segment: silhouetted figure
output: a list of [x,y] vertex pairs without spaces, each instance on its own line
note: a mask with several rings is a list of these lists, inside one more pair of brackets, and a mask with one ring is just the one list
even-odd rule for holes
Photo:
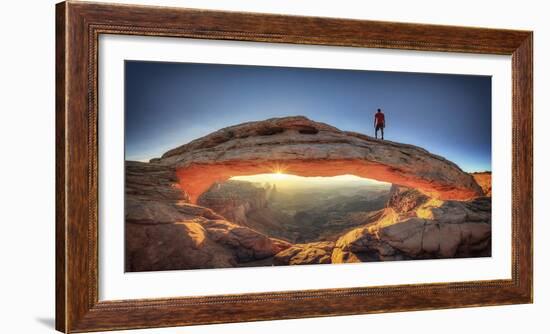
[[380,129],[381,133],[381,138],[383,141],[384,137],[384,129],[386,124],[385,122],[385,118],[384,113],[381,112],[381,109],[377,109],[377,112],[374,117],[375,137],[376,138],[378,138],[378,132]]

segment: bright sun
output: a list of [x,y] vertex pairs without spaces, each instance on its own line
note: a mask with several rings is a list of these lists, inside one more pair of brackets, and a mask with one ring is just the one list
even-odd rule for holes
[[289,176],[288,175],[281,172],[278,172],[271,174],[274,179],[279,180],[285,179]]

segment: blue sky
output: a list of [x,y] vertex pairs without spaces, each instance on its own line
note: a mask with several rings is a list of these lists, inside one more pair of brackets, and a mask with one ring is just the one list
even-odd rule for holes
[[303,115],[313,120],[327,123],[340,129],[374,135],[373,116],[377,108],[381,108],[386,116],[385,138],[393,141],[417,145],[454,162],[467,172],[491,170],[491,77],[485,76],[318,69],[182,63],[127,61],[125,67],[125,147],[127,160],[148,160],[180,145],[224,127],[248,121],[287,116]]

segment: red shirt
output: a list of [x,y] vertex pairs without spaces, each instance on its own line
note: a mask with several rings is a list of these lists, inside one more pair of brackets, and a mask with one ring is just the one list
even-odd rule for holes
[[385,120],[384,113],[380,112],[377,112],[375,115],[375,124],[378,125],[385,125]]

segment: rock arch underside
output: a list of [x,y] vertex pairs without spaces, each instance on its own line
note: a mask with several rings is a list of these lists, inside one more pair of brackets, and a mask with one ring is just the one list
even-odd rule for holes
[[[380,140],[359,133],[343,131],[329,125],[298,116],[245,123],[225,128],[171,150],[147,163],[126,161],[126,270],[134,271],[245,266],[249,263],[280,264],[332,263],[427,258],[441,258],[490,255],[491,215],[490,173],[469,174],[461,170],[456,164],[416,146]],[[273,236],[265,226],[247,224],[246,214],[259,204],[240,203],[240,219],[216,208],[203,199],[213,184],[225,181],[232,177],[277,172],[301,176],[333,176],[349,174],[393,184],[386,206],[333,240],[298,244]]]

